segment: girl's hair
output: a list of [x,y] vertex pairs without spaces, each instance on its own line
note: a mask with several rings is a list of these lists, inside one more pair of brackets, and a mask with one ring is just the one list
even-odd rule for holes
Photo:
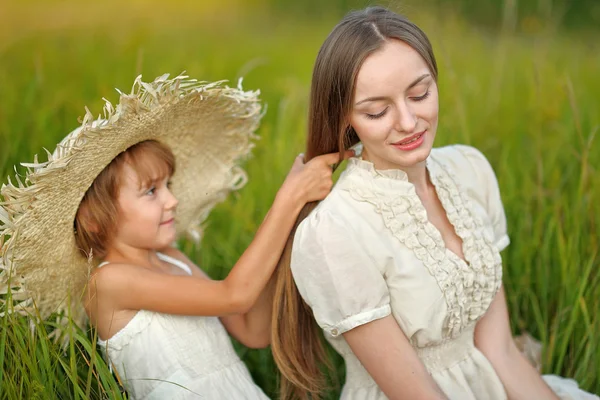
[[[360,140],[348,122],[353,100],[356,77],[364,60],[391,39],[400,40],[413,48],[425,61],[434,79],[437,80],[437,67],[431,44],[425,34],[415,25],[404,17],[381,7],[372,7],[347,14],[328,36],[319,51],[313,71],[308,120],[308,135],[305,157],[306,161],[320,155],[337,151],[341,155]],[[295,398],[318,398],[327,384],[321,367],[329,366],[320,331],[313,318],[312,311],[303,300],[294,283],[290,267],[291,250],[296,229],[301,221],[316,207],[317,202],[312,202],[303,208],[289,237],[278,267],[276,275],[272,322],[272,350],[275,361],[281,373],[280,394],[282,399]]]
[[119,210],[117,200],[122,182],[122,171],[125,163],[132,167],[136,173],[141,186],[146,186],[152,181],[173,175],[175,171],[175,158],[169,147],[155,140],[148,140],[133,145],[113,159],[96,178],[84,196],[77,212],[74,223],[76,244],[85,257],[89,257],[91,251],[94,258],[101,259],[105,256],[111,237],[115,232]]

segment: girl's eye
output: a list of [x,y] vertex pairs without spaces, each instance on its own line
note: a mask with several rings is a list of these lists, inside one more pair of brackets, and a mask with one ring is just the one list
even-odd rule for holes
[[172,185],[172,181],[170,180],[168,180],[166,185],[168,189],[169,188],[170,189]]
[[380,118],[386,114],[388,108],[386,107],[384,110],[377,114],[371,114],[367,113],[365,114],[367,118],[372,119],[376,119]]
[[156,190],[156,189],[153,185],[151,188],[146,191],[146,195],[153,196]]
[[422,101],[426,99],[430,95],[430,91],[428,89],[422,96],[412,97],[411,99],[414,101]]

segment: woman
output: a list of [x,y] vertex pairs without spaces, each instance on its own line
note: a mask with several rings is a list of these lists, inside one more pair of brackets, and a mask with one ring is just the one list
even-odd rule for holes
[[342,399],[517,399],[598,398],[579,390],[574,382],[548,376],[547,383],[519,352],[512,339],[502,281],[502,263],[500,253],[509,243],[504,212],[495,174],[484,156],[475,148],[460,145],[432,149],[438,122],[437,66],[429,40],[421,30],[405,18],[380,7],[350,13],[334,28],[319,52],[314,69],[310,105],[307,159],[362,143],[362,155],[351,159],[335,187],[323,202],[304,209],[278,271],[272,341],[274,355],[284,377],[282,384],[282,397],[315,395],[323,388],[317,363],[324,358],[311,319],[311,312],[330,343],[345,359],[346,377]]

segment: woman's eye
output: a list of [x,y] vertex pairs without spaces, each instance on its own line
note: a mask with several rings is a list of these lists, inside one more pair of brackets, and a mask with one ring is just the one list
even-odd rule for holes
[[426,99],[430,95],[430,91],[428,89],[424,94],[420,96],[410,98],[414,101],[422,101]]
[[376,119],[380,118],[385,115],[386,111],[387,113],[387,108],[384,109],[384,110],[377,114],[371,114],[367,113],[365,114],[367,118],[372,119]]

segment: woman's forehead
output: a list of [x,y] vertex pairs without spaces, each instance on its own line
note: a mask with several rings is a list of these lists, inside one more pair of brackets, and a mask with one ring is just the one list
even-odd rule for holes
[[397,40],[388,40],[381,48],[367,57],[360,69],[357,76],[355,92],[355,97],[366,96],[379,95],[384,92],[393,91],[405,91],[417,79],[430,72],[426,63],[417,51],[404,42]]

